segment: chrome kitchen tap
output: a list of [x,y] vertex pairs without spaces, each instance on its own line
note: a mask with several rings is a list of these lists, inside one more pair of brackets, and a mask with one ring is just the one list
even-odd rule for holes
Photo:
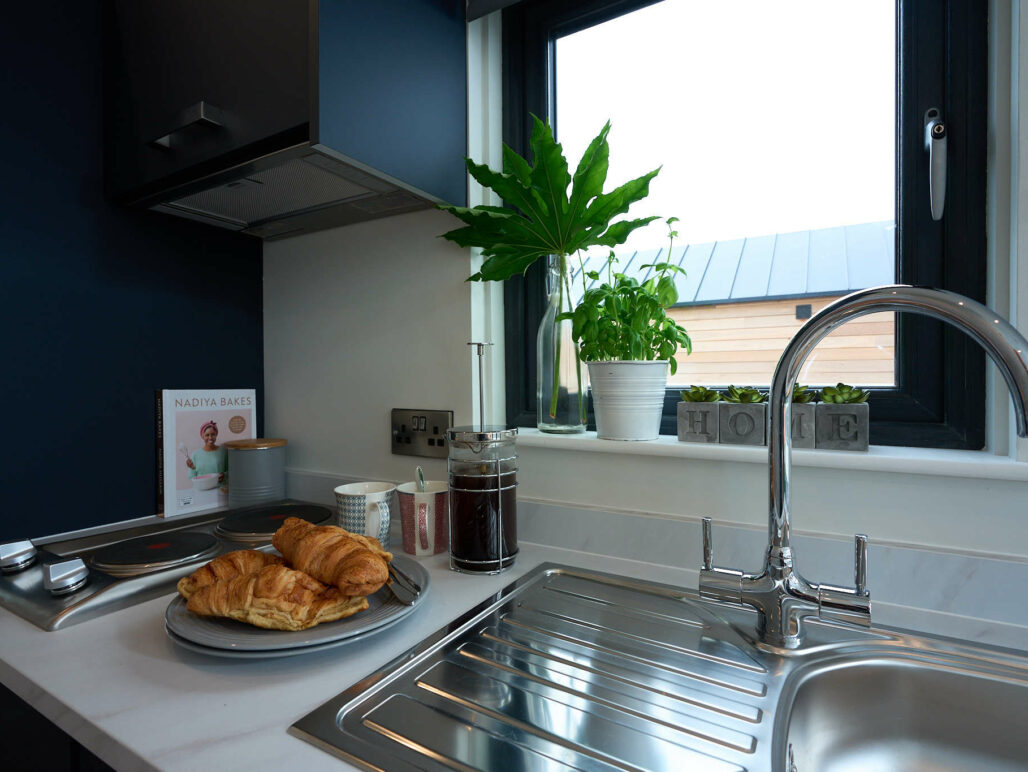
[[751,605],[758,611],[757,633],[766,644],[788,648],[798,647],[802,636],[801,618],[812,615],[870,625],[870,595],[866,587],[866,535],[856,535],[854,589],[809,582],[796,571],[791,543],[789,499],[791,395],[802,365],[815,346],[828,334],[846,322],[866,314],[887,311],[919,313],[955,325],[982,346],[999,367],[1013,398],[1018,436],[1028,437],[1028,341],[1009,323],[978,302],[949,291],[903,285],[891,285],[857,291],[825,307],[798,330],[784,350],[773,376],[768,409],[768,431],[770,492],[769,539],[764,569],[755,575],[713,566],[710,518],[703,519],[703,562],[698,587],[704,596]]

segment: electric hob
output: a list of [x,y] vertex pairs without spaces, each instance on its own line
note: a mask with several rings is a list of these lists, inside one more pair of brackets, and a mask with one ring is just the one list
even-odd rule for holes
[[0,545],[0,605],[46,630],[58,630],[176,590],[178,580],[216,556],[238,549],[272,550],[271,537],[287,517],[298,517],[318,525],[330,522],[334,513],[329,507],[291,500],[191,517],[176,518],[97,533],[11,542]]

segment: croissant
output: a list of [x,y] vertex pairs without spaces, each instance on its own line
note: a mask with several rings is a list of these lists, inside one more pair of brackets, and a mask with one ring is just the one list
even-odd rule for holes
[[191,574],[179,580],[177,587],[179,593],[187,600],[198,590],[217,581],[231,579],[235,577],[255,573],[269,565],[280,565],[284,563],[283,558],[255,550],[238,550],[220,555]]
[[225,617],[268,629],[295,631],[307,629],[318,624],[347,617],[366,609],[369,605],[366,598],[343,596],[337,588],[328,587],[305,573],[273,564],[264,567],[259,572],[220,580],[199,589],[189,598],[186,609],[203,616]]
[[384,550],[377,540],[354,534],[335,526],[315,526],[301,518],[289,517],[273,536],[272,544],[295,569],[303,571],[325,583],[336,587],[345,596],[366,596],[375,592],[388,581],[388,561],[392,561],[392,554]]

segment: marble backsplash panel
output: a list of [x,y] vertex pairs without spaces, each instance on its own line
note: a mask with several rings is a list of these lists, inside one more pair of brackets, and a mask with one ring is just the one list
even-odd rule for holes
[[[869,533],[868,578],[876,623],[1028,650],[1028,603],[1022,593],[1028,586],[1028,561],[933,549],[877,541]],[[652,565],[686,569],[694,589],[703,557],[700,519],[680,518],[559,505],[532,500],[518,499],[518,528],[520,541],[648,563]],[[853,539],[793,531],[793,544],[799,571],[810,580],[849,587],[853,584]],[[720,522],[713,512],[713,564],[751,572],[761,567],[767,540],[767,528]],[[294,470],[287,475],[288,496],[334,506],[333,487],[356,479],[321,473],[298,473]],[[400,533],[397,521],[391,544],[399,550]]]

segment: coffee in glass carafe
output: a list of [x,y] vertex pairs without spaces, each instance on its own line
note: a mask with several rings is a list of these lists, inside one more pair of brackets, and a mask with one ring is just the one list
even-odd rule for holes
[[471,573],[497,573],[513,565],[518,550],[516,514],[517,460],[515,442],[517,428],[488,427],[453,427],[447,431],[449,446],[450,565],[453,570]]

